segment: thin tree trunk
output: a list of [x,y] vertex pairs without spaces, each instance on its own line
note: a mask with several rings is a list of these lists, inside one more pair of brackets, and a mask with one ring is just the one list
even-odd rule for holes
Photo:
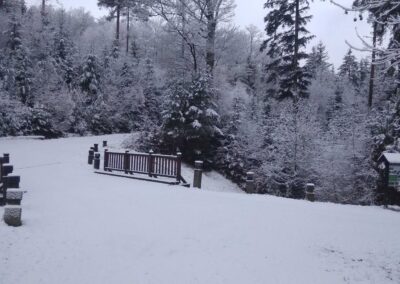
[[373,103],[374,88],[375,78],[375,68],[376,52],[377,32],[377,25],[379,25],[375,22],[374,21],[373,30],[373,47],[371,65],[370,75],[369,90],[368,103],[368,107],[371,108]]
[[120,6],[118,5],[116,9],[117,9],[116,24],[116,41],[119,42],[120,36]]
[[207,14],[206,16],[207,20],[207,30],[206,51],[206,63],[209,71],[212,77],[215,64],[215,40],[217,23],[214,14],[214,8],[211,0],[207,0],[207,10],[206,8]]
[[[301,0],[296,0],[295,22],[295,30],[294,47],[294,51],[293,66],[294,70],[296,70],[298,66],[299,60],[298,61],[299,45],[299,30],[300,12],[300,5],[299,1]],[[298,79],[296,75],[296,85]]]
[[42,0],[42,6],[41,7],[42,11],[42,15],[44,15],[46,10],[45,5],[46,7],[46,0]]
[[128,56],[129,50],[130,34],[130,8],[128,4],[127,11],[127,27],[126,44],[126,53]]

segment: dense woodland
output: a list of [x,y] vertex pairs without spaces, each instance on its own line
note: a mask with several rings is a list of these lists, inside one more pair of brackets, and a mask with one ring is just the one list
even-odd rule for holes
[[43,0],[42,6],[27,7],[22,0],[0,0],[0,136],[27,135],[43,135],[50,139],[72,134],[79,135],[141,132],[139,142],[126,141],[126,145],[141,151],[151,150],[173,155],[179,148],[188,164],[199,159],[205,161],[207,169],[215,169],[242,186],[249,170],[256,172],[258,192],[293,198],[303,198],[306,183],[316,183],[318,200],[354,204],[374,204],[382,201],[377,160],[384,150],[396,151],[399,147],[400,111],[399,73],[400,5],[389,1],[356,0],[351,7],[332,6],[332,9],[342,9],[357,21],[368,21],[371,26],[371,39],[360,38],[360,44],[366,52],[364,59],[357,59],[350,47],[340,66],[332,66],[323,41],[310,49],[310,41],[314,36],[307,31],[307,24],[313,19],[308,0],[265,0],[265,32],[251,26],[241,30],[232,23],[235,4],[233,0],[99,0],[97,4],[108,9],[109,16],[96,20],[88,12],[79,9],[67,11],[53,8],[50,1]]

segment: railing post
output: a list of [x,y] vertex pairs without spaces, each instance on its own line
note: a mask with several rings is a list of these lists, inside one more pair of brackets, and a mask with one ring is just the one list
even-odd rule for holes
[[98,144],[94,144],[94,145],[93,149],[94,147],[94,152],[99,152],[98,148]]
[[92,150],[89,150],[88,159],[88,164],[91,165],[93,164],[94,154],[94,150],[90,149]]
[[154,154],[153,150],[151,150],[149,151],[148,162],[148,173],[149,177],[152,177],[153,169],[153,154]]
[[95,170],[99,170],[100,168],[100,153],[96,153],[94,159],[94,168]]
[[108,162],[109,164],[109,156],[108,149],[105,149],[104,151],[104,155],[103,170],[106,171],[107,171],[108,166],[109,168]]
[[315,201],[315,185],[312,183],[308,183],[306,186],[306,200],[313,202]]
[[255,176],[254,172],[249,172],[247,173],[246,184],[246,192],[249,193],[255,193],[255,181],[254,176]]
[[126,151],[124,155],[124,168],[125,174],[128,174],[130,169],[129,168],[129,151]]
[[181,180],[181,172],[182,158],[182,154],[183,153],[179,152],[177,154],[177,178],[176,176],[177,182],[180,182]]
[[202,185],[202,179],[203,165],[203,161],[195,161],[195,167],[194,174],[193,187],[201,189]]

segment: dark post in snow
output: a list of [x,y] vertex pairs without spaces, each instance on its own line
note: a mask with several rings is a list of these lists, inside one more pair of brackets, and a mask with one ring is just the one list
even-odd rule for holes
[[153,154],[154,154],[153,150],[151,150],[149,151],[148,162],[148,173],[149,177],[152,177],[153,169],[154,169],[153,166],[153,162],[154,162],[153,158]]
[[182,154],[183,153],[179,152],[177,154],[177,182],[180,182],[181,180],[181,172],[182,158]]
[[246,192],[249,193],[255,193],[255,188],[256,190],[255,183],[255,178],[254,180],[255,173],[253,172],[249,172],[247,173],[246,184]]
[[96,153],[94,159],[94,168],[95,170],[99,170],[100,168],[100,153]]
[[94,144],[94,150],[95,152],[99,152],[98,148],[98,144]]
[[8,177],[4,177],[4,185],[6,189],[16,189],[20,188],[20,176],[6,176]]
[[315,185],[312,183],[308,183],[306,186],[306,200],[313,202],[315,201]]
[[17,227],[22,225],[21,217],[22,213],[22,210],[20,206],[7,206],[4,211],[4,215],[3,218],[5,222],[7,225]]
[[3,176],[7,176],[12,173],[13,173],[13,166],[11,165],[3,165],[2,170],[2,174]]
[[6,153],[4,153],[3,156],[3,163],[6,164],[10,163],[10,154]]
[[91,165],[93,164],[94,156],[94,150],[89,150],[88,159],[88,164]]
[[7,191],[6,200],[7,204],[12,205],[21,205],[21,202],[23,198],[23,191],[19,189],[11,189]]
[[103,148],[106,147],[107,147],[107,141],[103,141]]
[[3,197],[1,201],[0,199],[0,205],[5,205],[7,201],[7,193],[8,189],[16,189],[20,188],[20,176],[8,176],[2,178],[3,182],[3,191],[2,189]]
[[104,171],[106,171],[108,167],[108,163],[109,159],[108,151],[109,150],[105,149],[104,154],[104,162],[103,167]]
[[125,174],[128,174],[129,172],[129,167],[130,169],[129,164],[130,161],[129,156],[129,151],[126,151],[124,155],[124,168]]
[[194,174],[193,187],[201,189],[202,183],[202,179],[203,165],[203,161],[195,161],[195,167]]

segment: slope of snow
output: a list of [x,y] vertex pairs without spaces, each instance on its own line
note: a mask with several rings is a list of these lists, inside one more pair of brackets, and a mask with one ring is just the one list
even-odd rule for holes
[[[230,192],[216,192],[96,175],[86,163],[88,147],[92,144],[107,139],[113,147],[118,147],[124,135],[105,137],[72,138],[46,141],[21,139],[0,139],[0,152],[9,152],[17,173],[21,175],[23,189],[28,191],[23,200],[23,227],[11,228],[0,222],[0,283],[10,284],[63,283],[307,283],[400,283],[400,212],[373,207],[346,206],[289,200],[271,197],[229,193],[239,191],[217,174],[205,175],[205,188]],[[190,174],[190,169],[186,168],[184,173]]]

